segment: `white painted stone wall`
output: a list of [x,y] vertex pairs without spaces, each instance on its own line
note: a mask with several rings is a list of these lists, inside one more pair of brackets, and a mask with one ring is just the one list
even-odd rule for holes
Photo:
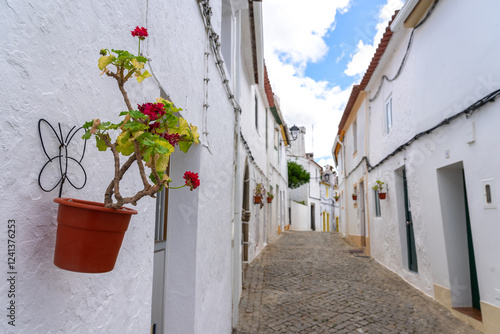
[[[271,203],[267,204],[268,215],[267,226],[267,238],[278,235],[278,225],[283,230],[284,226],[289,224],[288,214],[288,176],[287,169],[286,148],[283,143],[283,140],[280,128],[270,110],[267,111],[267,139],[268,172],[269,184],[267,191],[271,191],[271,185],[274,198]],[[278,134],[278,140],[275,144],[275,130]]]
[[[450,240],[443,226],[443,218],[450,209],[443,206],[442,190],[439,186],[439,171],[456,163],[463,164],[465,175],[481,300],[500,307],[498,296],[500,277],[497,240],[500,230],[498,208],[485,208],[482,181],[493,179],[492,183],[498,183],[500,161],[492,151],[492,145],[500,140],[496,126],[499,120],[499,110],[498,101],[482,107],[468,119],[462,116],[432,133],[423,137],[376,169],[369,175],[371,186],[380,177],[388,186],[388,199],[381,202],[382,218],[372,220],[372,256],[429,295],[433,295],[433,283],[452,289],[461,280],[454,273],[447,248]],[[377,163],[397,147],[418,133],[426,130],[457,113],[489,93],[500,88],[500,74],[497,63],[500,52],[497,17],[500,13],[500,8],[497,1],[486,1],[480,9],[471,0],[458,3],[439,2],[430,18],[416,31],[408,59],[399,78],[391,84],[384,83],[379,97],[371,104],[370,155],[372,166]],[[402,224],[402,180],[398,173],[402,165],[406,165],[418,259],[418,275],[406,270],[406,241]],[[396,71],[404,54],[410,30],[402,30],[394,35],[400,43],[393,55],[389,52],[367,89],[371,98],[378,87],[381,74],[389,74],[390,78]],[[391,93],[393,98],[393,131],[388,135],[383,134],[383,103]],[[464,207],[457,197],[456,210]]]
[[[207,64],[209,76],[208,101],[204,100],[204,80],[206,71],[204,57],[206,43],[205,30],[196,1],[178,1],[166,3],[158,1],[134,1],[120,4],[18,3],[0,4],[0,13],[5,31],[0,59],[3,73],[8,80],[3,80],[0,95],[4,103],[0,137],[2,142],[2,178],[0,182],[6,199],[2,204],[2,220],[15,219],[17,226],[17,317],[15,330],[0,322],[1,331],[7,333],[27,332],[34,333],[144,333],[150,331],[155,207],[155,199],[143,199],[137,207],[139,214],[133,217],[114,270],[105,274],[81,274],[60,270],[52,264],[55,238],[57,206],[52,202],[58,191],[44,193],[37,184],[38,174],[46,160],[37,133],[38,118],[44,118],[54,125],[61,123],[63,131],[96,117],[117,119],[118,112],[126,108],[114,80],[99,76],[97,62],[100,48],[121,48],[135,51],[138,43],[129,33],[137,25],[147,27],[150,35],[142,45],[143,52],[152,59],[150,63],[157,80],[149,78],[140,85],[132,81],[126,84],[133,104],[151,101],[160,95],[160,85],[182,111],[183,116],[190,122],[198,126],[200,134],[205,130],[210,133],[203,144],[193,148],[188,155],[178,152],[173,155],[171,176],[177,184],[183,184],[182,175],[186,169],[199,173],[202,187],[192,192],[185,188],[177,191],[170,197],[166,269],[166,289],[165,322],[168,333],[229,333],[231,328],[231,239],[234,111],[229,103],[211,54]],[[83,161],[88,177],[87,186],[78,191],[65,184],[63,196],[102,201],[104,188],[112,177],[112,159],[109,153],[100,153],[90,141]],[[122,190],[126,192],[141,185],[140,180],[124,179]],[[220,27],[220,3],[211,1],[214,6],[213,22]],[[50,182],[58,175],[49,169],[43,176]],[[206,125],[203,120],[203,104],[209,103]],[[4,280],[0,286],[0,294],[6,297],[7,285]]]
[[[99,76],[97,65],[100,50],[103,46],[136,50],[136,40],[130,36],[130,31],[137,25],[144,25],[146,21],[145,3],[133,1],[120,5],[121,10],[135,14],[127,17],[116,15],[116,5],[101,3],[93,6],[69,3],[1,3],[0,8],[4,30],[1,55],[2,72],[7,80],[1,81],[2,117],[0,138],[2,142],[2,173],[1,186],[4,196],[2,204],[2,221],[15,220],[17,225],[16,244],[17,273],[16,292],[17,317],[15,329],[8,326],[4,320],[0,324],[1,331],[7,333],[30,332],[34,333],[65,332],[80,333],[119,332],[142,332],[150,330],[150,314],[154,216],[154,199],[144,199],[137,207],[139,214],[133,217],[114,270],[105,274],[82,274],[61,270],[53,265],[57,205],[51,201],[58,195],[57,190],[48,193],[42,192],[37,183],[38,173],[47,159],[43,153],[37,133],[37,121],[43,117],[56,127],[59,121],[64,132],[95,117],[117,119],[118,112],[126,108],[116,85],[111,79]],[[89,179],[84,189],[78,191],[65,183],[63,196],[103,201],[104,188],[112,177],[112,154],[99,152],[90,141],[83,163]],[[159,88],[152,79],[140,85],[132,82],[127,85],[133,102],[141,103],[159,96]],[[140,185],[140,180],[131,180],[123,184],[123,191],[127,192]],[[43,176],[48,183],[53,182],[58,175],[49,169]],[[2,281],[0,292],[5,302],[7,285]],[[6,233],[2,233],[2,239],[6,245]],[[74,143],[81,140],[75,135]]]
[[289,229],[296,231],[311,231],[309,220],[310,222],[309,215],[309,208],[305,205],[292,201],[290,202],[291,212],[291,217],[292,223]]

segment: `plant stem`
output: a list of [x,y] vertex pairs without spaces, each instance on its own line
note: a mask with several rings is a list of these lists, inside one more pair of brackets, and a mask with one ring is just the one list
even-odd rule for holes
[[188,186],[186,184],[181,186],[176,187],[172,187],[170,186],[167,188],[172,189],[178,189]]

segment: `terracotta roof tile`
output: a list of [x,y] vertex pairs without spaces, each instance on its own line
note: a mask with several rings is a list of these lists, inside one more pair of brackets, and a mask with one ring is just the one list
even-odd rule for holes
[[265,64],[264,65],[264,87],[268,102],[270,107],[275,107],[274,100],[274,96],[270,82],[268,75],[267,68]]
[[388,24],[382,38],[370,63],[359,85],[354,85],[352,89],[351,94],[345,108],[343,115],[339,124],[338,134],[340,134],[344,126],[358,96],[360,92],[365,89],[373,74],[379,63],[379,62],[385,51],[393,34],[390,28],[390,26],[399,11],[396,11],[391,20]]

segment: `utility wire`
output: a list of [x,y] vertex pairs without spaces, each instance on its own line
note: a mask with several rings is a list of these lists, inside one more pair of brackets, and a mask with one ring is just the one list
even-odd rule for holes
[[391,82],[397,79],[401,73],[409,53],[412,43],[415,30],[417,29],[429,18],[433,11],[439,0],[436,0],[432,5],[431,7],[422,21],[415,26],[415,27],[412,31],[408,42],[405,54],[397,71],[393,78],[389,79],[387,75],[383,75],[381,79],[381,81],[375,94],[370,100],[369,98],[369,102],[374,102],[372,101],[376,100],[379,95],[384,82],[384,80]]
[[417,134],[405,143],[401,145],[372,167],[367,156],[363,156],[356,166],[347,174],[345,178],[347,178],[365,161],[369,172],[381,165],[391,157],[395,155],[409,146],[415,141],[424,136],[429,134],[442,126],[447,125],[454,120],[463,115],[465,115],[466,119],[470,119],[473,113],[485,105],[491,102],[494,102],[496,98],[500,96],[500,89],[498,89],[480,99],[461,111],[454,115],[445,119],[436,125],[428,129]]

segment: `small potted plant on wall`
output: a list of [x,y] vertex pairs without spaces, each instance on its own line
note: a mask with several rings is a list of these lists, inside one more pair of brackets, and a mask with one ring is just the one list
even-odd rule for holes
[[352,194],[352,199],[355,201],[357,201],[357,194],[355,193]]
[[336,192],[334,196],[335,201],[338,201],[339,197],[339,196]]
[[267,193],[267,202],[270,203],[271,203],[274,197],[274,195],[272,193],[268,192]]
[[385,199],[386,197],[386,191],[384,191],[384,182],[380,181],[381,180],[376,180],[376,185],[375,185],[371,188],[375,190],[378,192],[379,199]]
[[[95,119],[84,124],[85,133],[83,139],[94,137],[99,151],[112,151],[114,170],[113,178],[105,190],[104,203],[100,203],[68,198],[57,198],[53,200],[59,204],[57,220],[58,224],[54,260],[54,264],[60,268],[76,272],[99,273],[111,271],[114,267],[122,241],[132,215],[138,213],[134,210],[123,206],[127,204],[136,205],[139,200],[146,196],[155,197],[156,193],[166,187],[172,189],[188,187],[192,190],[199,186],[198,174],[188,171],[184,175],[185,185],[178,187],[169,186],[171,180],[166,173],[170,155],[174,152],[176,145],[182,152],[187,152],[192,144],[199,144],[199,138],[196,127],[190,124],[177,114],[181,109],[175,107],[172,102],[159,98],[155,102],[147,103],[133,107],[123,85],[134,76],[139,83],[151,75],[144,69],[147,59],[140,54],[140,42],[148,36],[147,29],[138,27],[132,31],[132,36],[140,38],[138,56],[124,50],[102,50],[98,65],[103,74],[116,80],[128,110],[120,113],[123,120],[118,123],[106,122]],[[134,195],[125,198],[121,193],[120,182],[124,175],[135,162],[143,187]],[[120,161],[120,157],[125,157],[125,162]]]
[[257,204],[262,203],[262,197],[264,196],[265,192],[265,190],[262,183],[258,183],[255,188],[254,191],[254,203]]

